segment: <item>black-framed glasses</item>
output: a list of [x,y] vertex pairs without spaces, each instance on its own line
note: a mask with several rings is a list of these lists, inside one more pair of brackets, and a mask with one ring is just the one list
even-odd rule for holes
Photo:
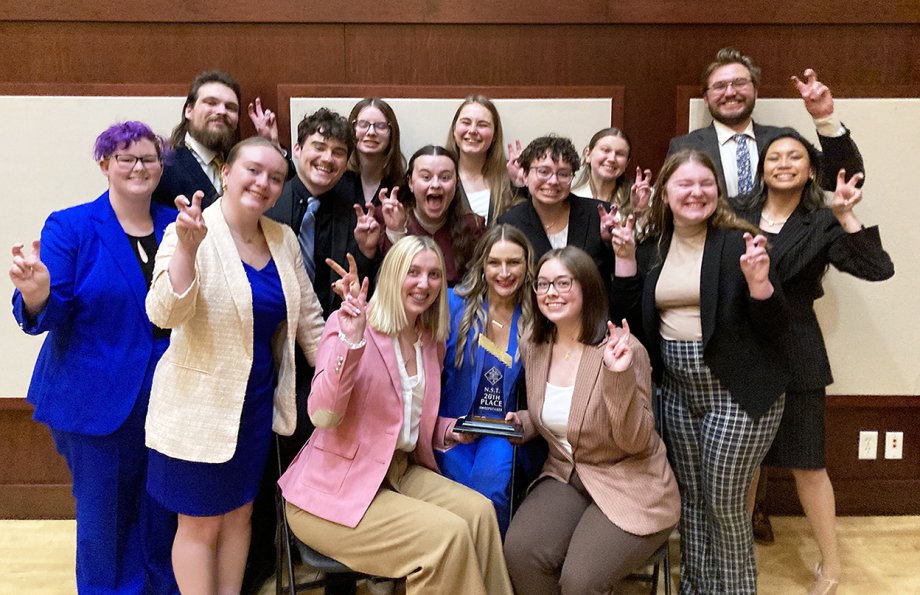
[[537,280],[533,283],[533,289],[537,295],[543,295],[547,293],[552,286],[558,294],[564,294],[570,291],[574,283],[574,279],[569,276],[559,276],[552,280],[541,278]]
[[379,134],[389,131],[390,127],[389,123],[385,122],[372,122],[365,120],[357,120],[353,122],[356,131],[362,132],[366,132],[369,128],[373,127],[375,131]]
[[161,161],[159,157],[155,155],[136,156],[127,154],[115,154],[113,156],[115,161],[120,168],[127,170],[134,169],[135,165],[139,162],[144,169],[160,167]]
[[554,174],[559,183],[565,184],[571,182],[574,176],[573,172],[566,170],[561,170],[555,171],[548,167],[543,166],[539,167],[536,167],[530,170],[534,172],[537,178],[543,181],[548,181]]
[[726,92],[729,86],[730,86],[737,90],[746,88],[753,83],[752,79],[747,77],[738,77],[733,79],[714,82],[707,89],[718,93],[722,93]]

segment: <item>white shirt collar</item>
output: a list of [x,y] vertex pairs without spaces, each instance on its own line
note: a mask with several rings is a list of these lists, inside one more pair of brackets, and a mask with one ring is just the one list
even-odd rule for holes
[[[720,146],[723,145],[734,137],[738,133],[721,122],[713,121],[714,128],[717,134],[717,138]],[[751,121],[745,129],[741,133],[751,139],[756,139],[753,130],[753,121]]]
[[189,132],[186,132],[185,139],[186,145],[201,159],[204,164],[210,164],[213,160],[217,153],[203,145],[191,136]]

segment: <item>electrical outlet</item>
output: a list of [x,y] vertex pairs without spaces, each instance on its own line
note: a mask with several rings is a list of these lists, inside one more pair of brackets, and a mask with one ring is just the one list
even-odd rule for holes
[[877,451],[878,431],[860,431],[859,436],[859,443],[858,458],[861,460],[872,460],[877,458]]
[[903,455],[903,432],[897,431],[888,431],[885,435],[885,459],[902,459]]

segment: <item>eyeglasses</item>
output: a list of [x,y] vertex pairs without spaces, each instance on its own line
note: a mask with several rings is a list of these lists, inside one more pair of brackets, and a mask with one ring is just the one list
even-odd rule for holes
[[541,278],[533,283],[533,289],[537,295],[543,295],[548,293],[550,287],[553,287],[558,294],[564,294],[569,292],[573,286],[574,280],[572,277],[566,276],[561,276],[551,280]]
[[391,126],[386,122],[372,122],[365,120],[355,120],[353,123],[357,131],[362,132],[366,132],[369,128],[373,127],[376,132],[380,134],[387,132]]
[[159,157],[154,155],[137,156],[125,154],[116,154],[113,156],[119,168],[126,170],[132,170],[138,162],[141,164],[142,168],[146,169],[151,168],[156,168],[161,165],[161,161]]
[[722,93],[726,92],[729,86],[730,86],[737,90],[740,89],[745,89],[753,83],[752,79],[745,77],[740,77],[729,80],[724,80],[713,83],[706,89],[718,93]]
[[558,182],[565,184],[572,181],[574,174],[568,170],[563,170],[555,171],[548,167],[537,167],[530,170],[534,172],[537,178],[543,181],[547,181],[555,175]]

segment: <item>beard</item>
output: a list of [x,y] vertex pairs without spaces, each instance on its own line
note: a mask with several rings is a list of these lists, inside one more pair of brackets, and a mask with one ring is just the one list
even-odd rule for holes
[[224,119],[226,127],[222,129],[214,130],[207,127],[202,128],[196,127],[189,119],[188,126],[188,131],[193,138],[209,149],[223,156],[227,154],[237,141],[237,128],[230,123],[227,119]]
[[713,120],[717,121],[730,127],[745,122],[750,118],[754,108],[754,98],[749,98],[745,102],[743,111],[733,114],[724,114],[719,111],[719,106],[710,104],[708,107]]

